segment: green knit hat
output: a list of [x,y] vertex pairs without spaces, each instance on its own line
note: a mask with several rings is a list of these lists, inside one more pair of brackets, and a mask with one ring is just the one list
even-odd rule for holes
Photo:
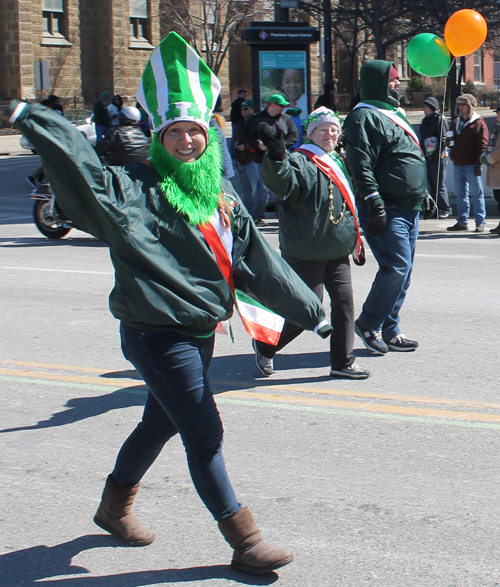
[[175,32],[170,32],[154,51],[143,73],[141,82],[136,98],[152,120],[154,131],[158,132],[173,123],[181,121],[192,121],[208,129],[211,116],[221,89],[221,83],[192,47]]

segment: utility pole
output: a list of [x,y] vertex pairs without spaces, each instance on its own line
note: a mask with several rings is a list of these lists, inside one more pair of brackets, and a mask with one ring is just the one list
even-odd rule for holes
[[332,37],[331,14],[331,0],[323,0],[323,12],[324,16],[323,21],[324,56],[324,82],[329,83],[333,85],[333,72],[332,49]]
[[293,7],[297,8],[298,4],[297,0],[275,0],[274,7],[274,17],[275,21],[280,22],[289,22],[289,7]]

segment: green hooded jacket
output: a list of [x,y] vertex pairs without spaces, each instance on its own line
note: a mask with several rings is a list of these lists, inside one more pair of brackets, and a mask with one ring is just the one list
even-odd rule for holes
[[[357,199],[364,201],[367,196],[378,194],[387,205],[396,205],[406,209],[418,211],[424,198],[426,183],[426,164],[421,148],[409,134],[385,115],[373,109],[360,107],[353,110],[346,118],[343,129],[345,139],[346,157],[354,182]],[[391,62],[376,60],[365,63],[360,70],[359,87],[361,102],[365,102],[382,109],[397,112],[398,101],[390,95],[388,88]]]
[[[183,215],[173,208],[159,188],[157,172],[144,163],[133,163],[125,167],[103,167],[90,143],[73,125],[56,113],[39,105],[26,105],[18,115],[15,124],[29,140],[42,158],[44,167],[60,206],[79,228],[108,243],[115,272],[115,285],[110,296],[110,307],[112,314],[132,327],[143,330],[171,330],[190,336],[210,336],[219,322],[228,319],[233,313],[233,301],[230,289],[200,230],[189,223]],[[267,307],[306,329],[313,330],[325,317],[321,302],[288,265],[263,239],[228,181],[223,179],[223,191],[232,206],[233,220],[233,267],[235,280]]]

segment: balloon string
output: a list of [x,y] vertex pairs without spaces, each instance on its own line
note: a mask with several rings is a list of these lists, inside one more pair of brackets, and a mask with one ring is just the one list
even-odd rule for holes
[[[438,204],[441,164],[442,159],[441,155],[441,151],[443,136],[443,120],[445,117],[445,105],[447,85],[448,76],[445,76],[443,96],[442,103],[441,115],[442,117],[440,131],[439,135],[438,156],[437,176],[436,181],[436,188],[435,192],[436,198],[435,202],[436,208],[436,217],[439,221],[439,208]],[[454,57],[450,68],[450,70],[456,60]]]

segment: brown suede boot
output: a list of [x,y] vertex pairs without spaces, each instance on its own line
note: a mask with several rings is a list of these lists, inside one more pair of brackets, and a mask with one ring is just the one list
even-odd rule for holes
[[251,513],[248,508],[244,507],[233,515],[218,522],[219,528],[225,539],[234,550],[231,568],[243,572],[254,574],[264,574],[289,564],[293,559],[293,555],[272,546],[264,541]]
[[153,542],[155,536],[149,529],[142,525],[131,511],[134,500],[139,490],[139,484],[131,487],[117,484],[108,475],[99,507],[94,518],[95,523],[125,544],[129,546],[144,546]]

